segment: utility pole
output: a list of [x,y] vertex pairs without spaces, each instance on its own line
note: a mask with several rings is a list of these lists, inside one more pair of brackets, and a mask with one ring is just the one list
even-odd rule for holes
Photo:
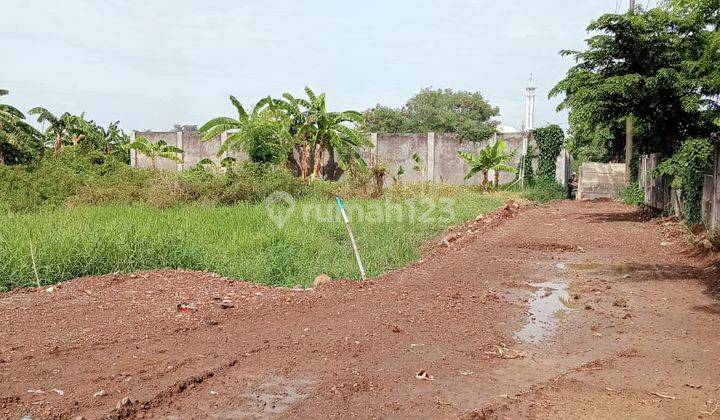
[[[633,154],[633,116],[629,114],[626,118],[626,136],[625,155],[626,165],[626,178],[629,183],[632,178],[631,175],[631,165]],[[629,0],[629,13],[633,13],[635,10],[635,0]]]

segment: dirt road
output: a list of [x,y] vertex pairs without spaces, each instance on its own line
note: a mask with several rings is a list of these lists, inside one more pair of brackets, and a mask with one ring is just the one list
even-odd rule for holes
[[[720,305],[713,296],[713,284],[720,274],[680,236],[676,227],[644,219],[635,209],[615,203],[561,202],[525,210],[500,222],[478,221],[466,234],[417,263],[365,283],[337,282],[306,291],[272,289],[223,279],[213,275],[172,270],[76,280],[49,291],[23,291],[0,295],[0,418],[125,418],[371,417],[494,418],[720,418]],[[181,302],[195,307],[179,313]]]

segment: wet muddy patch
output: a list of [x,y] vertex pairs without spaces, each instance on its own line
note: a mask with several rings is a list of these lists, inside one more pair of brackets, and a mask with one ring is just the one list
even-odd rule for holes
[[616,263],[612,264],[598,263],[573,263],[569,264],[559,263],[572,270],[585,271],[600,274],[605,274],[621,276],[627,278],[638,277],[636,278],[659,279],[663,280],[670,279],[695,278],[702,272],[698,268],[690,266],[625,263]]
[[549,282],[535,283],[530,285],[537,289],[532,295],[529,301],[529,313],[528,318],[522,328],[515,333],[515,338],[524,343],[533,344],[538,344],[545,339],[553,335],[558,327],[560,319],[566,314],[572,310],[569,305],[570,295],[568,291],[568,282],[558,281],[556,282]]

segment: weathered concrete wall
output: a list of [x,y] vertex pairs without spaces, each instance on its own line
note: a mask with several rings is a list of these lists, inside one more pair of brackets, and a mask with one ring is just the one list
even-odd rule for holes
[[555,180],[565,188],[567,187],[572,180],[572,158],[570,154],[563,148],[560,153],[556,159],[556,167]]
[[[170,146],[182,147],[178,142],[179,137],[177,132],[135,132],[135,137],[144,137],[153,142],[163,140]],[[168,159],[159,158],[157,162],[157,168],[160,169],[174,171],[179,170],[178,164]],[[134,151],[133,150],[135,166],[140,167],[147,168],[151,167],[151,161],[145,156]]]
[[183,163],[182,168],[185,169],[193,167],[201,160],[205,158],[210,158],[214,160],[219,160],[216,155],[221,145],[221,140],[219,136],[215,138],[211,139],[206,142],[201,141],[202,134],[196,131],[183,131],[181,134],[183,154]]
[[[480,143],[460,140],[455,134],[444,134],[429,133],[425,134],[371,134],[370,139],[375,148],[363,150],[361,154],[368,163],[372,155],[380,162],[385,162],[389,169],[385,182],[389,185],[399,169],[402,165],[404,173],[401,178],[403,182],[421,182],[422,173],[413,169],[416,165],[412,158],[416,152],[420,157],[427,181],[442,181],[454,184],[481,184],[483,175],[479,174],[468,180],[463,179],[470,168],[458,154],[460,150],[472,153],[478,153],[480,149],[493,143],[497,137]],[[166,159],[159,159],[158,168],[169,170],[179,170],[191,168],[204,158],[210,158],[217,161],[226,156],[233,156],[239,161],[247,160],[247,153],[240,151],[230,151],[217,158],[217,153],[227,134],[222,135],[207,142],[202,142],[200,133],[193,131],[181,131],[177,132],[135,132],[134,136],[144,136],[153,141],[164,140],[169,144],[183,149],[183,164],[177,164]],[[504,134],[503,138],[509,151],[516,151],[515,157],[510,161],[510,165],[518,168],[520,161],[520,152],[522,145],[522,134]],[[337,165],[326,152],[323,164],[324,171],[331,178],[339,177]],[[138,167],[149,167],[151,162],[145,157],[134,152],[130,163]],[[515,180],[517,175],[506,172],[500,172],[500,184],[506,184]],[[493,174],[490,170],[489,179],[493,181]],[[299,162],[299,156],[295,152],[295,157]]]
[[713,208],[714,190],[715,186],[714,182],[714,178],[712,174],[705,176],[703,186],[703,192],[701,202],[701,216],[703,224],[709,229],[712,227],[713,219]]
[[614,199],[618,197],[620,189],[626,184],[626,170],[624,164],[586,162],[581,165],[580,169],[578,191],[577,196],[578,200],[583,200],[599,198],[610,198]]
[[388,166],[388,177],[386,177],[386,183],[391,182],[392,176],[396,174],[400,166],[402,166],[404,173],[401,178],[404,182],[420,182],[422,179],[422,175],[413,169],[415,163],[412,159],[413,154],[417,153],[422,161],[422,165],[427,169],[428,163],[428,149],[427,134],[378,134],[377,138],[376,155],[378,162],[385,162]]

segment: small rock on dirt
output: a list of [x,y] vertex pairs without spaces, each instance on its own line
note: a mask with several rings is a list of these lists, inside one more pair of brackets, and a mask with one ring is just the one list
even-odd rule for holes
[[321,274],[314,279],[313,283],[313,287],[316,287],[332,282],[332,278],[326,274]]
[[116,409],[118,409],[118,410],[124,407],[132,405],[132,402],[129,397],[123,397],[116,405]]
[[96,392],[93,395],[94,398],[98,397],[102,397],[107,395],[107,392],[104,390],[100,390]]
[[628,306],[627,301],[626,299],[622,298],[618,298],[613,302],[613,306],[625,308]]

